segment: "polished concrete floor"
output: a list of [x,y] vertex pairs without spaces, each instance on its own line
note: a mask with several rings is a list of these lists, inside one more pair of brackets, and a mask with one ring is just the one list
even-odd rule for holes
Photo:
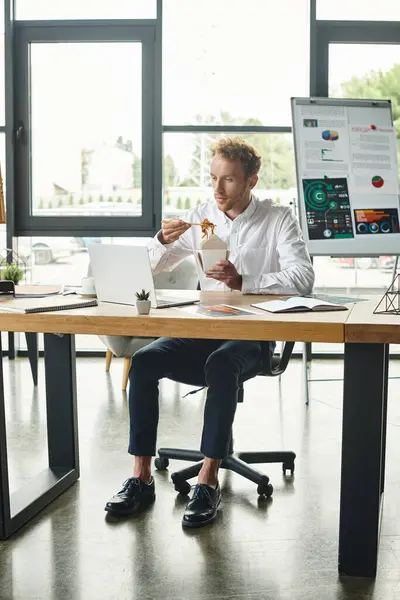
[[[127,398],[120,390],[123,361],[115,360],[109,374],[104,373],[104,360],[99,358],[79,358],[77,367],[81,468],[81,480],[9,540],[0,543],[0,599],[5,600],[92,600],[112,599],[153,600],[298,600],[392,600],[400,598],[400,380],[390,382],[387,479],[377,581],[337,577],[337,553],[342,381],[311,382],[311,401],[308,409],[304,403],[300,361],[292,360],[280,384],[276,379],[257,378],[246,384],[245,403],[238,408],[235,430],[235,447],[243,449],[293,449],[297,454],[295,478],[284,481],[279,465],[261,466],[270,476],[275,489],[271,501],[259,501],[254,484],[235,475],[222,473],[223,498],[216,523],[200,530],[186,531],[181,528],[181,517],[187,499],[177,496],[166,472],[155,472],[157,500],[148,512],[137,517],[118,521],[108,520],[103,509],[105,501],[120,488],[121,482],[131,474],[131,458],[126,454],[128,426]],[[12,362],[4,360],[11,486],[13,490],[46,465],[46,434],[42,363],[38,390],[33,389],[27,360],[20,358]],[[161,385],[161,405],[159,444],[197,448],[200,434],[204,392],[181,398],[189,388],[164,380]],[[342,377],[341,361],[320,361],[313,362],[312,378]],[[392,361],[391,375],[400,375],[400,361]],[[172,469],[182,463],[172,462]]]

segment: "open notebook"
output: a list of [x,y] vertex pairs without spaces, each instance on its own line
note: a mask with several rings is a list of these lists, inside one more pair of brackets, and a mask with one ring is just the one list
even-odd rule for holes
[[311,298],[301,297],[292,297],[282,300],[275,300],[251,304],[251,306],[274,313],[291,312],[311,312],[324,311],[347,310],[349,309],[344,305]]

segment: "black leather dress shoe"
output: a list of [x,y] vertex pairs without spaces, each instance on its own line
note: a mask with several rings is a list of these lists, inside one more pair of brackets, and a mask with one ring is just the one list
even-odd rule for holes
[[123,484],[123,489],[119,492],[108,501],[105,506],[105,510],[116,515],[131,515],[137,513],[147,506],[155,500],[155,490],[154,479],[148,484],[137,478],[133,477],[126,480]]
[[182,521],[182,525],[186,527],[200,527],[214,521],[217,515],[217,510],[221,500],[221,492],[219,482],[215,489],[205,484],[196,484],[194,491],[193,496],[187,505],[185,511]]

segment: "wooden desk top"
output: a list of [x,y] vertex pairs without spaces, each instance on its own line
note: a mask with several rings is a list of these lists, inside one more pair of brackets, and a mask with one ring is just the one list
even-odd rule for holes
[[382,343],[400,343],[400,315],[392,314],[374,314],[373,312],[383,294],[370,299],[368,302],[363,302],[355,304],[351,312],[348,316],[345,326],[345,342],[351,342]]
[[[208,304],[224,303],[249,309],[258,314],[246,316],[212,318],[196,314],[194,305],[190,312],[182,308],[152,309],[149,316],[138,316],[134,306],[100,303],[97,307],[31,314],[10,313],[0,312],[0,330],[8,331],[108,335],[121,335],[151,337],[163,336],[220,339],[265,340],[275,340],[340,343],[344,342],[344,325],[354,305],[349,305],[349,311],[309,313],[274,314],[251,307],[251,303],[267,301],[271,296],[243,295],[238,292],[202,292],[167,290],[173,297],[183,297],[199,295],[201,302]],[[80,300],[78,296],[54,296],[48,298],[49,304],[62,303],[67,301]],[[43,305],[43,299],[24,300],[25,306]],[[37,287],[32,289],[39,291]]]

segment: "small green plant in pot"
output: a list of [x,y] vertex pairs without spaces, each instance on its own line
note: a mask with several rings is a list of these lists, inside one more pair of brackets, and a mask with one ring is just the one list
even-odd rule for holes
[[1,268],[1,279],[4,280],[13,281],[16,286],[24,277],[24,270],[14,263],[9,263],[11,264],[7,264]]
[[151,303],[149,299],[150,295],[150,292],[146,292],[143,288],[141,292],[136,292],[135,294],[137,299],[136,302],[137,313],[141,315],[145,315],[149,314],[150,311]]

